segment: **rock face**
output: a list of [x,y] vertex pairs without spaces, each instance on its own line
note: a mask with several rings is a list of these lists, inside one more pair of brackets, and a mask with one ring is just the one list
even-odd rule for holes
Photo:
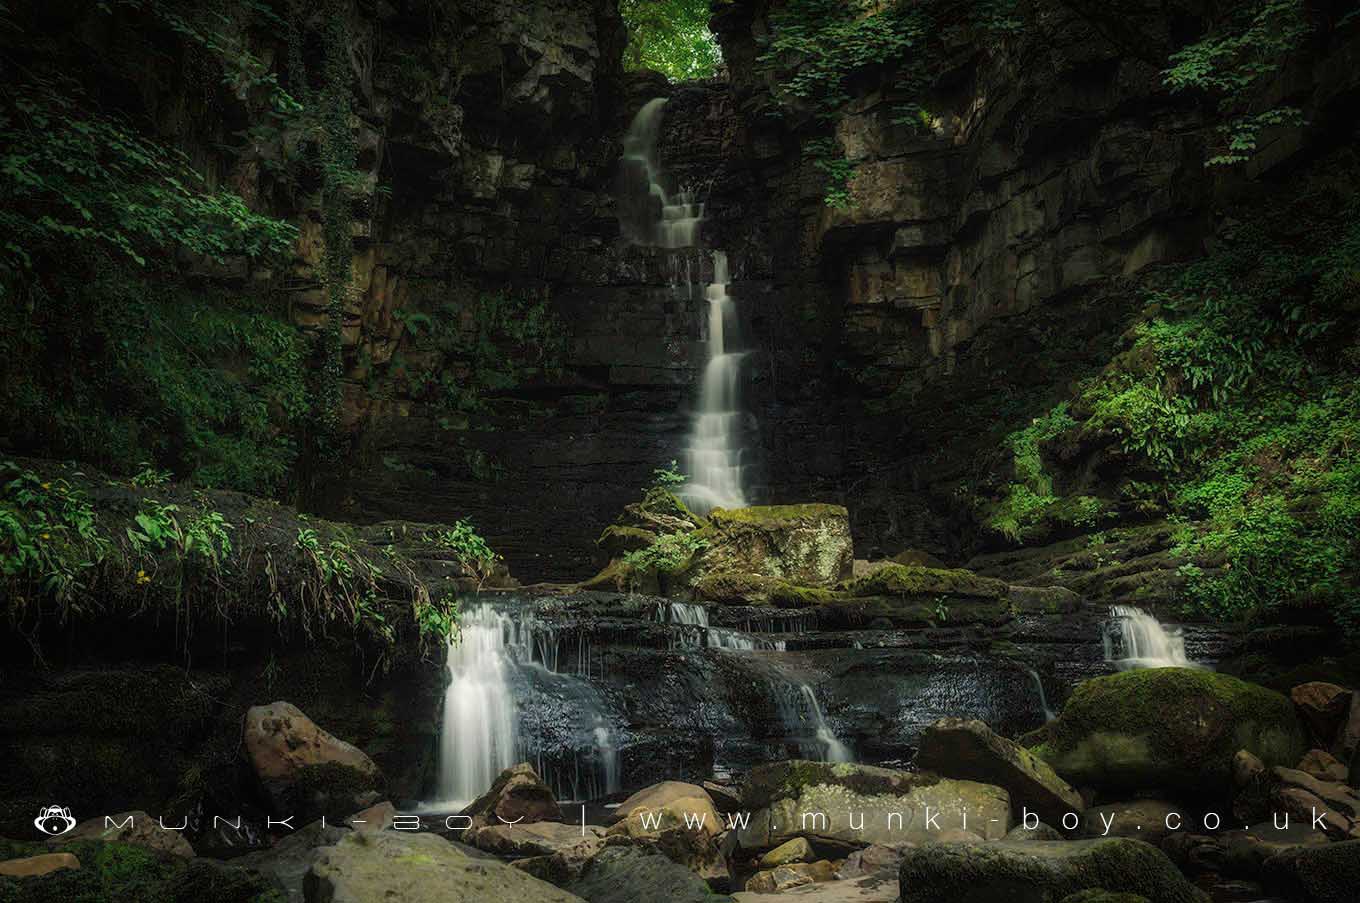
[[581,898],[559,889],[503,862],[487,859],[473,859],[436,834],[395,832],[351,833],[334,846],[322,849],[306,876],[304,885],[307,903],[370,903],[375,900],[400,899],[411,901],[477,900],[489,903],[519,903],[528,899],[548,903],[581,903]]
[[1306,748],[1300,723],[1289,700],[1275,692],[1214,672],[1177,668],[1164,668],[1126,672],[1088,680],[1077,687],[1057,720],[1048,726],[1049,739],[1035,751],[1069,782],[1112,790],[1158,788],[1197,794],[1226,793],[1231,786],[1234,754],[1244,748],[1268,765],[1295,764]]
[[376,791],[384,785],[382,775],[371,759],[359,749],[322,729],[291,703],[281,701],[265,706],[252,707],[246,714],[243,741],[253,769],[278,814],[296,816],[305,821],[316,815],[325,814],[337,819],[367,807],[380,799]]
[[727,864],[714,839],[723,831],[723,823],[708,794],[702,787],[677,781],[668,781],[639,791],[620,804],[615,814],[616,822],[608,831],[610,837],[628,840],[663,852],[667,857],[714,884],[724,886],[729,878]]
[[1188,882],[1165,855],[1151,845],[1133,839],[957,845],[929,844],[906,852],[899,870],[903,903],[989,903],[1002,898],[1048,903],[1057,903],[1078,892],[1098,890],[1132,893],[1160,903],[1207,903],[1208,897]]
[[848,513],[844,507],[833,505],[809,504],[802,505],[760,506],[731,510],[717,509],[709,514],[710,526],[705,532],[710,537],[711,547],[704,557],[703,566],[706,571],[755,574],[782,579],[802,586],[829,586],[850,576],[854,558]]
[[991,785],[859,765],[792,761],[758,767],[750,773],[743,794],[743,806],[752,812],[749,827],[739,829],[738,842],[743,849],[764,851],[798,837],[852,847],[938,839],[945,830],[973,830],[986,839],[1001,838],[1011,825],[1010,800],[1005,790]]
[[470,831],[483,827],[507,822],[528,823],[545,821],[562,822],[562,814],[550,788],[543,783],[530,765],[521,763],[502,771],[488,791],[464,809],[461,814],[471,817]]
[[1038,814],[1040,820],[1051,825],[1061,823],[1065,813],[1082,811],[1083,803],[1080,794],[1054,773],[1048,763],[1016,744],[997,735],[981,721],[947,718],[933,724],[923,735],[917,765],[950,778],[961,778],[1000,786],[1008,792],[1017,820],[1023,820],[1022,808]]

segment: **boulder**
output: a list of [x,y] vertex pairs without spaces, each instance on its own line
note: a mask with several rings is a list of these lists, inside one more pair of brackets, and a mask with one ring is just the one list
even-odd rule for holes
[[1352,693],[1346,713],[1337,730],[1331,748],[1332,753],[1342,762],[1352,763],[1360,748],[1360,694]]
[[848,511],[842,506],[825,504],[761,506],[736,509],[716,509],[709,514],[709,526],[702,531],[710,544],[702,559],[702,572],[746,573],[778,578],[803,586],[830,586],[850,576],[853,557]]
[[1049,762],[1057,773],[1072,784],[1091,786],[1106,792],[1158,789],[1201,795],[1226,794],[1233,784],[1234,754],[1243,748],[1268,766],[1296,764],[1306,747],[1301,724],[1290,701],[1278,693],[1220,673],[1190,668],[1159,668],[1123,672],[1086,681],[1076,687],[1059,717],[1047,726],[1047,740],[1033,751]]
[[1311,681],[1293,687],[1290,691],[1290,698],[1320,743],[1326,745],[1331,743],[1348,712],[1352,698],[1351,691],[1331,683],[1319,681]]
[[1063,833],[1047,824],[1040,822],[1035,828],[1029,828],[1022,824],[1018,824],[1009,831],[1003,839],[1009,841],[1058,841],[1064,839]]
[[782,892],[804,885],[814,883],[814,877],[789,866],[779,866],[768,870],[760,871],[747,880],[745,887],[746,892],[769,894]]
[[898,903],[898,884],[895,872],[890,875],[878,874],[866,875],[828,882],[814,882],[785,890],[777,897],[746,891],[735,894],[734,899],[740,903]]
[[1154,903],[1142,895],[1099,889],[1093,889],[1076,893],[1063,898],[1061,903]]
[[511,822],[522,824],[547,821],[562,822],[562,814],[550,788],[543,782],[528,763],[520,763],[502,771],[489,790],[464,809],[461,814],[471,818],[469,831],[486,826]]
[[1156,845],[1174,830],[1180,830],[1189,823],[1190,817],[1183,808],[1165,801],[1146,799],[1095,806],[1082,813],[1082,833],[1088,837],[1124,837],[1140,839]]
[[1040,903],[1054,903],[1082,891],[1101,890],[1136,894],[1158,903],[1206,903],[1207,897],[1186,880],[1167,857],[1155,847],[1141,841],[1121,838],[1083,841],[974,844],[926,844],[906,852],[899,870],[902,903],[991,903],[1003,899]]
[[1311,819],[1314,813],[1323,814],[1327,833],[1337,839],[1360,838],[1360,794],[1344,783],[1321,780],[1298,769],[1276,767],[1270,772],[1276,787],[1274,798],[1276,805],[1298,817]]
[[269,705],[252,707],[246,712],[243,739],[248,758],[276,814],[293,815],[304,821],[321,814],[338,820],[376,802],[384,780],[376,764],[358,748],[329,734],[291,703],[280,701]]
[[793,760],[758,766],[749,773],[743,793],[743,807],[751,812],[749,826],[739,829],[738,842],[744,850],[767,850],[800,835],[818,843],[840,844],[849,847],[935,840],[946,830],[972,830],[989,840],[1002,837],[1010,827],[1010,800],[1004,788],[971,781],[944,779],[929,773],[913,773],[861,765]]
[[140,846],[184,857],[192,857],[196,855],[192,846],[181,831],[162,829],[157,821],[144,811],[137,810],[106,817],[92,818],[80,823],[71,831],[57,839],[56,843],[64,845],[78,840],[97,839]]
[[1051,824],[1059,824],[1066,813],[1082,811],[1084,804],[1080,794],[1057,775],[1049,764],[1022,747],[996,734],[982,721],[945,717],[931,725],[922,735],[917,762],[918,766],[950,778],[961,778],[1002,787],[1009,793],[1014,815],[1019,821],[1023,808],[1038,813],[1040,819]]
[[709,795],[701,786],[675,781],[666,781],[639,791],[620,804],[615,814],[616,821],[608,830],[609,837],[624,839],[659,850],[676,863],[684,866],[715,885],[724,887],[730,878],[725,858],[718,848],[715,838],[722,833],[723,825]]
[[1360,839],[1318,846],[1301,847],[1273,856],[1263,864],[1263,877],[1270,888],[1300,903],[1352,903],[1356,898],[1356,889],[1360,887]]
[[475,900],[479,903],[519,903],[528,899],[540,903],[580,903],[580,898],[497,860],[471,857],[437,834],[385,831],[372,833],[350,832],[334,846],[320,849],[304,880],[307,903],[369,903],[376,900],[401,900],[413,903],[454,900]]
[[1297,769],[1321,780],[1337,782],[1346,782],[1348,775],[1348,769],[1346,765],[1338,760],[1329,752],[1319,749],[1313,749],[1306,753],[1297,765]]
[[739,811],[741,803],[739,790],[731,786],[710,781],[704,781],[702,787],[708,794],[716,810],[722,815]]
[[654,850],[643,847],[607,847],[586,865],[579,876],[566,885],[568,890],[591,903],[635,903],[639,901],[666,901],[670,903],[731,903],[732,897],[714,893],[704,881],[688,869],[681,866]]
[[24,878],[41,876],[57,871],[81,868],[81,863],[74,854],[64,853],[49,853],[0,861],[0,877]]
[[481,827],[465,833],[464,840],[481,850],[508,858],[523,858],[552,855],[579,846],[597,849],[603,846],[604,830],[598,827],[586,826],[584,835],[580,826],[554,822],[536,822],[511,825],[498,824]]
[[280,838],[268,848],[249,853],[232,860],[233,864],[255,870],[269,877],[286,892],[288,903],[304,903],[304,878],[322,849],[333,846],[351,833],[349,829],[328,824],[325,826],[318,820]]
[[805,838],[797,837],[767,852],[760,858],[759,869],[772,869],[779,866],[803,862],[809,862],[816,859],[816,855],[811,846]]
[[851,853],[843,862],[838,872],[838,877],[846,879],[889,872],[895,877],[905,850],[914,845],[906,843],[890,844],[874,844]]
[[1235,830],[1225,832],[1219,837],[1223,845],[1222,862],[1222,871],[1227,874],[1256,878],[1262,874],[1264,862],[1274,856],[1297,848],[1325,845],[1330,841],[1324,833],[1311,829],[1310,822],[1292,819],[1287,827],[1277,827],[1277,822],[1272,820]]

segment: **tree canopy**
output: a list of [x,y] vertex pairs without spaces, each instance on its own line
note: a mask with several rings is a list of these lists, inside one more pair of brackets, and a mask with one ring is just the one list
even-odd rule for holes
[[620,11],[628,28],[630,39],[624,54],[624,66],[629,69],[650,69],[661,72],[674,81],[708,78],[715,75],[721,62],[721,52],[714,36],[707,26],[710,15],[709,0],[620,0]]

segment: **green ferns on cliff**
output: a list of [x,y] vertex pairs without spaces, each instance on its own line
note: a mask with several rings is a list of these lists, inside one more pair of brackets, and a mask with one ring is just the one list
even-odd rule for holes
[[1054,492],[1040,456],[1045,446],[1113,440],[1128,458],[1117,499],[1095,500],[1099,512],[1124,504],[1128,515],[1165,514],[1179,524],[1177,555],[1185,561],[1186,603],[1202,613],[1225,617],[1282,606],[1323,606],[1354,633],[1360,634],[1360,600],[1352,590],[1360,565],[1360,305],[1360,204],[1345,194],[1322,188],[1306,191],[1281,208],[1253,208],[1223,234],[1220,248],[1200,262],[1183,267],[1149,292],[1143,314],[1128,334],[1127,347],[1103,372],[1080,387],[1077,397],[1010,438],[1016,479],[989,517],[992,528],[1018,539],[1074,497]]

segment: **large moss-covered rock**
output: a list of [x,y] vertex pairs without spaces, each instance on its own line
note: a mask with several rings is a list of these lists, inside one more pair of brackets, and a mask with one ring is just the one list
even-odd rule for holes
[[1263,875],[1268,885],[1273,889],[1303,903],[1353,903],[1360,888],[1360,839],[1331,844],[1299,847],[1281,853],[1266,860],[1264,864]]
[[846,588],[855,596],[957,597],[983,599],[1005,599],[1010,589],[1004,581],[979,575],[964,569],[940,569],[915,565],[889,564],[848,583]]
[[710,544],[702,565],[705,573],[719,571],[753,573],[807,586],[828,586],[850,576],[853,560],[853,549],[847,510],[842,506],[823,504],[761,506],[737,509],[716,509],[710,513],[709,526],[703,531]]
[[1306,748],[1302,729],[1291,702],[1281,694],[1214,672],[1182,667],[1131,671],[1088,680],[1077,687],[1058,718],[1048,726],[1048,740],[1035,750],[1070,783],[1117,790],[1160,788],[1200,795],[1225,794],[1232,785],[1232,765],[1235,752],[1246,749],[1269,765],[1293,766]]
[[927,844],[905,852],[899,871],[902,903],[994,903],[999,900],[1033,903],[1061,903],[1074,894],[1095,890],[1128,892],[1161,903],[1207,903],[1207,897],[1185,879],[1166,855],[1148,843],[1127,839],[981,844]]
[[997,735],[981,721],[946,717],[931,725],[922,736],[917,765],[952,778],[963,778],[1000,786],[1008,790],[1013,808],[1033,811],[1047,824],[1061,824],[1064,814],[1082,811],[1083,801],[1080,794],[1055,773],[1048,763],[1016,744]]
[[960,829],[974,832],[985,839],[999,839],[1009,830],[1011,819],[1009,796],[1003,788],[971,781],[942,779],[933,774],[905,772],[863,765],[792,760],[758,767],[751,772],[743,792],[743,807],[751,812],[749,826],[739,829],[738,844],[744,849],[765,851],[796,837],[857,847],[878,843],[923,842],[939,838],[943,832]]
[[490,859],[472,858],[455,845],[435,834],[388,831],[369,833],[353,833],[320,852],[303,882],[308,903],[369,903],[376,900],[432,901],[475,900],[484,903],[520,903],[529,899],[543,903],[581,903],[579,897],[555,887],[505,863]]

